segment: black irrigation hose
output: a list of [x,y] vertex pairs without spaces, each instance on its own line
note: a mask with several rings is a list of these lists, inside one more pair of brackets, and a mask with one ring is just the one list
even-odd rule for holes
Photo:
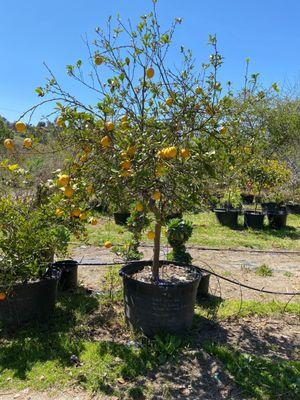
[[[195,245],[190,245],[185,247],[188,249],[191,249],[207,251],[232,252],[253,253],[267,253],[289,255],[300,255],[300,250],[276,250],[250,249],[252,248],[247,249],[243,248],[239,249],[233,248],[222,248],[206,247]],[[140,247],[145,248],[153,248],[153,245],[150,245],[145,243],[141,243]],[[77,245],[81,243],[79,242],[71,242],[71,244]],[[120,246],[123,244],[113,243],[113,246]],[[169,247],[168,245],[162,245],[162,248]],[[93,246],[92,244],[88,244],[87,246]]]
[[[201,271],[206,272],[219,278],[229,282],[238,286],[242,287],[259,292],[264,293],[278,295],[299,296],[300,292],[287,292],[273,291],[255,288],[245,284],[230,279],[211,271],[201,267],[198,267]],[[117,262],[95,263],[91,263],[79,262],[79,265],[90,266],[109,266],[120,265],[124,265],[124,262]]]

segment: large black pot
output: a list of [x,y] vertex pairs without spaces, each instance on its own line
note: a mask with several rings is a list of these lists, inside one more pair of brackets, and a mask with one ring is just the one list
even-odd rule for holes
[[278,230],[286,228],[287,220],[287,212],[285,211],[277,211],[279,212],[272,213],[268,213],[269,226],[270,228]]
[[176,334],[184,331],[191,326],[193,320],[194,308],[198,286],[201,278],[201,273],[199,269],[195,267],[185,266],[182,264],[165,261],[161,261],[161,265],[172,264],[186,268],[194,274],[194,280],[189,282],[156,284],[143,282],[133,279],[132,275],[136,272],[141,270],[146,266],[152,265],[150,261],[137,261],[126,265],[120,270],[120,274],[123,278],[124,292],[125,318],[130,327],[136,330],[142,331],[146,336],[151,337],[161,333]]
[[241,194],[242,203],[246,205],[251,205],[253,203],[254,199],[254,195],[252,194]]
[[231,228],[236,228],[237,226],[238,220],[239,210],[233,209],[228,210],[226,209],[214,209],[215,214],[219,223],[224,226],[227,226]]
[[265,203],[261,203],[262,211],[266,213],[273,213],[282,212],[286,212],[287,210],[285,205],[274,202],[263,202]]
[[257,229],[263,229],[264,217],[265,216],[262,212],[256,211],[246,210],[244,213],[244,226],[248,228]]
[[63,261],[58,261],[53,264],[54,269],[59,269],[61,272],[61,276],[59,282],[59,288],[62,290],[73,290],[77,288],[78,278],[78,262],[74,260],[61,260]]
[[289,204],[288,203],[287,208],[288,213],[300,215],[300,204]]
[[131,214],[128,212],[117,212],[119,213],[114,213],[114,219],[116,224],[119,225],[126,225],[127,221]]
[[[56,303],[57,293],[58,276],[54,276],[52,277],[43,279],[39,281],[13,285],[9,290],[6,299],[0,302],[0,326],[7,327],[18,326],[26,322],[36,320],[47,320],[53,312]],[[0,287],[0,292],[6,292],[6,288]]]

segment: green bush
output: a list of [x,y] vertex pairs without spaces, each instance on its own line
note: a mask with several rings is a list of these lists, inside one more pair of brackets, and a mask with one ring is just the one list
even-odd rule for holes
[[174,262],[190,264],[192,260],[191,255],[187,251],[184,243],[188,241],[192,234],[193,228],[190,222],[179,219],[174,219],[169,222],[167,229],[167,238],[170,245],[173,249],[168,255],[167,257],[169,261],[174,261]]

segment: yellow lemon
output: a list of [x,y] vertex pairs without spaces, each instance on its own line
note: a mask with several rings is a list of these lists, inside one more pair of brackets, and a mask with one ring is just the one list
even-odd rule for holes
[[88,158],[87,154],[85,154],[81,156],[79,160],[81,161],[79,162],[85,163],[86,162]]
[[223,126],[220,128],[220,133],[224,135],[227,133],[227,127]]
[[203,94],[203,89],[201,87],[197,87],[195,90],[195,93],[199,95]]
[[174,101],[173,98],[170,97],[166,99],[166,103],[169,107],[170,106],[172,105]]
[[126,160],[121,163],[121,168],[124,170],[129,170],[131,167],[131,162],[130,160]]
[[23,142],[23,146],[28,149],[30,149],[32,147],[33,143],[31,139],[32,138],[25,138]]
[[96,224],[97,226],[97,219],[93,217],[92,217],[89,222],[90,222],[90,224],[95,226]]
[[106,241],[104,244],[104,247],[108,249],[112,247],[112,243],[110,241]]
[[188,149],[184,148],[182,149],[181,150],[181,154],[182,158],[188,158],[190,155],[190,151]]
[[109,136],[105,136],[101,139],[101,143],[102,147],[106,148],[110,146],[110,144],[111,140]]
[[71,216],[74,217],[79,217],[81,213],[81,210],[77,208],[71,211]]
[[161,199],[161,195],[159,191],[157,190],[153,193],[152,198],[154,200],[159,201]]
[[139,212],[142,212],[144,209],[144,207],[142,203],[138,202],[135,207],[135,210]]
[[106,127],[107,131],[113,131],[115,126],[113,122],[111,121],[110,121],[106,123]]
[[83,220],[81,221],[86,220],[87,216],[88,215],[84,212],[81,212],[79,216],[80,220]]
[[124,115],[120,118],[121,122],[127,122],[128,118],[128,117],[126,114]]
[[175,158],[177,154],[177,150],[175,146],[171,146],[173,147],[169,147],[168,150],[168,157],[171,158]]
[[95,55],[94,57],[94,61],[95,65],[99,66],[100,65],[103,63],[103,58],[99,55]]
[[155,232],[151,230],[151,232],[150,230],[147,234],[147,238],[150,240],[154,240],[155,236]]
[[154,77],[155,72],[153,68],[151,67],[146,70],[146,74],[147,78],[151,79],[152,78]]
[[128,156],[132,156],[131,157],[135,155],[136,151],[136,148],[134,146],[130,146],[127,150],[127,152]]
[[21,121],[17,121],[15,125],[15,128],[17,132],[22,133],[26,131],[26,127],[25,123]]
[[89,146],[84,146],[83,150],[86,154],[90,154],[91,152],[91,147]]
[[129,124],[128,121],[125,121],[121,122],[121,129],[123,129],[124,130],[129,128]]
[[4,147],[9,150],[13,150],[14,148],[14,141],[11,139],[5,139],[4,142]]
[[74,192],[73,188],[69,186],[66,186],[64,190],[64,193],[66,197],[71,198],[73,196]]
[[2,292],[0,294],[0,301],[4,301],[6,298],[6,294]]
[[58,208],[57,208],[55,212],[55,215],[59,217],[63,215],[63,210],[62,210]]
[[126,151],[122,151],[120,154],[121,159],[126,159],[127,157],[127,152]]
[[69,175],[63,174],[58,177],[58,184],[61,186],[65,187],[69,184],[70,180],[70,179]]
[[62,117],[61,116],[56,119],[56,124],[58,127],[62,127],[64,122]]

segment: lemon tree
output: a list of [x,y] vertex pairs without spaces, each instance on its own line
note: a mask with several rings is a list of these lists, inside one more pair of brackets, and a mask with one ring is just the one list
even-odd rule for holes
[[106,31],[97,27],[95,41],[87,44],[91,71],[86,75],[82,59],[67,67],[67,73],[95,94],[95,105],[85,104],[63,89],[52,73],[45,87],[39,89],[43,96],[49,96],[55,101],[59,115],[56,121],[66,146],[71,150],[66,169],[71,182],[76,182],[76,188],[66,182],[64,191],[66,196],[76,196],[81,189],[90,189],[90,194],[119,207],[125,198],[130,198],[137,212],[154,214],[155,228],[146,235],[155,242],[152,273],[154,282],[159,278],[159,259],[161,228],[172,209],[184,210],[201,201],[213,177],[219,158],[218,153],[225,152],[226,143],[223,139],[226,130],[224,117],[229,112],[232,94],[224,92],[218,78],[218,71],[224,61],[218,51],[215,36],[208,37],[212,52],[207,62],[199,65],[195,63],[191,51],[182,46],[175,52],[172,41],[177,26],[182,23],[180,18],[175,19],[169,28],[163,29],[157,20],[155,1],[153,11],[142,17],[135,28],[129,23],[125,25],[119,16],[115,21],[109,18]]

